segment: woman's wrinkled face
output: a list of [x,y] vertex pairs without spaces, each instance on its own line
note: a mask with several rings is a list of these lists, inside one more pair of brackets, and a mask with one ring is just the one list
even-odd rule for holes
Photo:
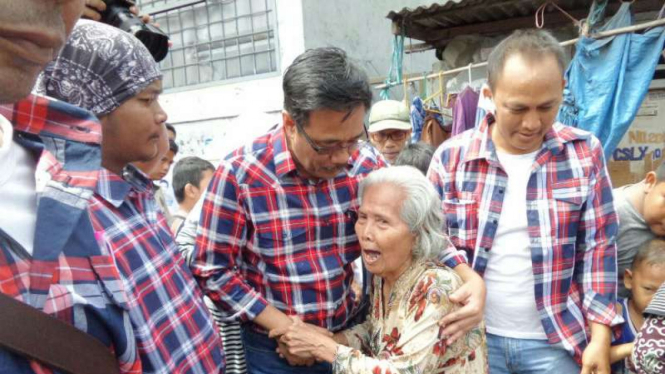
[[408,225],[401,219],[400,211],[405,195],[400,188],[392,184],[376,184],[368,187],[364,193],[355,228],[361,246],[363,262],[368,270],[373,274],[381,277],[390,282],[396,281],[399,277],[410,265],[412,261],[412,252],[416,237],[411,233]]

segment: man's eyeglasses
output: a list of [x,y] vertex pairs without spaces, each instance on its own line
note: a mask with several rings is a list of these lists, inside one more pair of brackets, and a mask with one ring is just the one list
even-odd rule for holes
[[406,139],[408,135],[409,131],[407,130],[396,130],[398,131],[385,132],[381,131],[372,133],[370,135],[371,139],[376,142],[385,142],[388,138],[394,141],[402,141]]
[[364,137],[353,141],[344,143],[340,142],[329,146],[321,146],[315,143],[307,134],[302,126],[296,121],[294,121],[299,133],[302,134],[305,139],[310,146],[317,154],[326,155],[331,155],[343,150],[347,151],[350,154],[356,150],[364,146],[367,142],[368,133],[365,126],[363,124]]

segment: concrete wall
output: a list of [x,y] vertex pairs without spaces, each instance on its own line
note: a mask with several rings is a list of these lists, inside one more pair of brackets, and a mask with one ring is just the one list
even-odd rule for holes
[[[338,0],[331,1],[314,0],[302,0],[303,6],[305,41],[305,48],[312,48],[326,46],[335,46],[344,49],[364,67],[370,78],[377,77],[384,77],[388,74],[391,64],[393,35],[391,31],[391,21],[385,16],[391,11],[399,11],[405,7],[414,9],[420,6],[428,6],[436,1],[430,0]],[[405,73],[411,73],[430,72],[436,58],[433,50],[419,53],[405,55],[403,62]],[[402,88],[393,88],[391,93],[401,99],[402,95]],[[423,43],[421,41],[413,40],[413,44]],[[409,39],[405,39],[405,46],[409,45]]]
[[243,144],[279,121],[283,100],[281,85],[281,76],[284,70],[305,48],[301,0],[277,0],[276,5],[279,57],[278,71],[265,78],[244,80],[233,83],[226,83],[203,88],[186,89],[163,94],[159,101],[169,116],[168,122],[174,125],[178,133],[177,141],[182,149],[177,158],[189,155],[201,156],[214,162],[222,158],[230,151]]
[[[267,77],[220,84],[204,88],[189,88],[163,93],[160,101],[169,116],[169,122],[176,126],[181,151],[177,158],[189,155],[201,156],[214,162],[224,157],[227,153],[262,133],[271,126],[279,122],[283,101],[281,82],[282,73],[295,57],[306,49],[324,46],[337,46],[344,49],[366,69],[369,77],[385,76],[390,68],[392,49],[391,21],[384,17],[392,10],[398,11],[405,7],[413,8],[431,4],[432,0],[337,0],[333,1],[313,0],[276,0],[276,10],[279,52],[279,71]],[[435,58],[433,50],[405,56],[404,65],[406,72],[429,72]],[[395,88],[391,91],[401,100],[402,93],[401,88]]]

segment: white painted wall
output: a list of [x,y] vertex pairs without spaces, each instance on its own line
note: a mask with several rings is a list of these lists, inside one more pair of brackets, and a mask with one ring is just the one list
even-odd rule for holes
[[[205,88],[180,90],[163,94],[160,101],[169,116],[169,122],[176,126],[178,133],[178,142],[182,149],[177,158],[189,155],[201,156],[214,162],[222,158],[230,151],[252,139],[280,121],[283,99],[281,80],[283,72],[295,58],[306,49],[324,46],[336,46],[344,49],[366,69],[369,77],[385,76],[390,66],[392,47],[391,21],[384,17],[392,10],[398,11],[405,7],[414,8],[418,6],[432,4],[430,0],[276,0],[276,10],[279,52],[279,71],[269,77],[215,85]],[[432,62],[436,60],[432,51],[405,56],[404,62],[405,72],[423,72],[431,70]],[[401,89],[393,89],[394,93],[401,97]]]
[[260,134],[280,120],[283,103],[281,76],[285,68],[300,54],[305,50],[302,8],[301,0],[276,0],[276,9],[278,44],[279,71],[260,79],[247,80],[195,89],[190,89],[164,93],[159,101],[169,116],[168,122],[174,125],[178,133],[177,141],[182,149],[177,158],[190,155],[200,156],[214,162],[222,158],[229,152]]

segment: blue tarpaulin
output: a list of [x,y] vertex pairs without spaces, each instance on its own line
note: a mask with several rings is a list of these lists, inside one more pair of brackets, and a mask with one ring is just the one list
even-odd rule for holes
[[[600,139],[603,145],[606,158],[610,156],[632,122],[647,92],[665,41],[665,27],[656,27],[642,34],[628,33],[600,39],[581,37],[576,46],[576,53],[565,74],[567,82],[564,91],[564,101],[561,107],[558,118],[562,123],[590,131]],[[605,31],[632,25],[632,16],[630,12],[630,3],[624,3],[614,17],[598,31]]]

